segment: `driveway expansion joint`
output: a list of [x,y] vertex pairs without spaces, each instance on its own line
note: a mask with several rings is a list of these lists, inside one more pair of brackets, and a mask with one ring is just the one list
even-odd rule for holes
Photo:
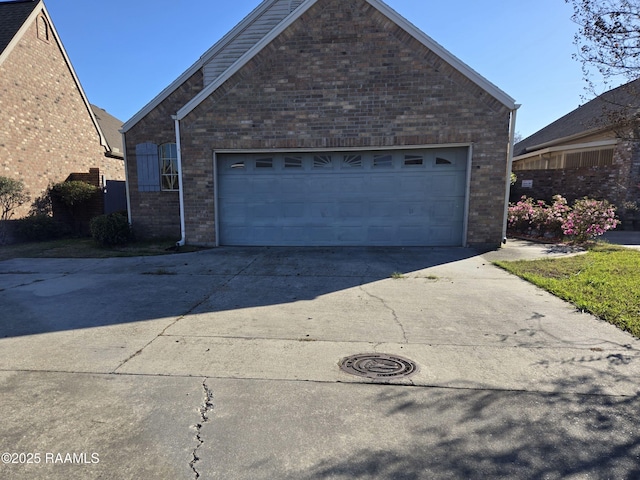
[[209,421],[209,413],[214,410],[213,397],[213,393],[206,383],[206,378],[202,381],[202,385],[204,392],[204,398],[199,410],[200,418],[198,423],[194,425],[196,432],[195,437],[197,444],[192,453],[192,459],[189,464],[190,468],[194,472],[196,480],[200,478],[200,474],[195,466],[200,459],[198,455],[198,451],[204,443],[204,439],[202,437],[201,432],[203,425]]

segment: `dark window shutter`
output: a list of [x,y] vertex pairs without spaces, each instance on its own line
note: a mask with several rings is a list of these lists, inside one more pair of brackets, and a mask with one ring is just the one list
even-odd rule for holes
[[139,191],[144,192],[160,191],[160,178],[159,163],[158,146],[153,143],[144,143],[136,145],[136,153],[138,180],[138,187]]

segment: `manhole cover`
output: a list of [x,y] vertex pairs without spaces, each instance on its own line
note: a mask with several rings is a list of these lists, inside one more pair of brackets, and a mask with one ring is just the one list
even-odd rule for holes
[[340,369],[349,374],[375,379],[390,378],[407,377],[417,372],[418,370],[417,364],[410,360],[396,355],[380,354],[375,353],[373,354],[360,354],[351,356],[343,359],[340,363]]

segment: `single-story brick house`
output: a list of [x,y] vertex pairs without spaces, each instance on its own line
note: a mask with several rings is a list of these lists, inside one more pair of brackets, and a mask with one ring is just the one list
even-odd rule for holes
[[[97,168],[101,177],[114,180],[125,180],[125,173],[121,140],[112,134],[108,140],[85,94],[44,3],[39,0],[0,2],[0,175],[23,181],[33,200],[42,194],[50,184],[63,181],[72,173],[86,173]],[[29,205],[25,205],[16,211],[18,217],[28,214]],[[109,124],[114,118],[96,108]]]
[[265,0],[193,65],[123,126],[131,223],[140,236],[172,236],[193,245],[328,246],[341,245],[420,246],[499,245],[505,234],[504,216],[510,169],[510,148],[517,107],[512,98],[467,66],[380,0]]
[[640,145],[638,141],[637,124],[640,96],[640,79],[609,91],[588,102],[515,145],[514,150],[513,169],[518,178],[517,183],[512,187],[511,200],[515,201],[524,195],[538,199],[548,200],[556,194],[564,195],[569,201],[586,196],[609,201],[620,208],[627,202],[640,202]]

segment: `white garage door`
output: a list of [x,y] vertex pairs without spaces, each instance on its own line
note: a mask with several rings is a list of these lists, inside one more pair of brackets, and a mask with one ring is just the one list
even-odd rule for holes
[[218,208],[220,245],[284,246],[462,246],[466,184],[467,148],[447,148],[404,151],[258,154],[218,154]]

